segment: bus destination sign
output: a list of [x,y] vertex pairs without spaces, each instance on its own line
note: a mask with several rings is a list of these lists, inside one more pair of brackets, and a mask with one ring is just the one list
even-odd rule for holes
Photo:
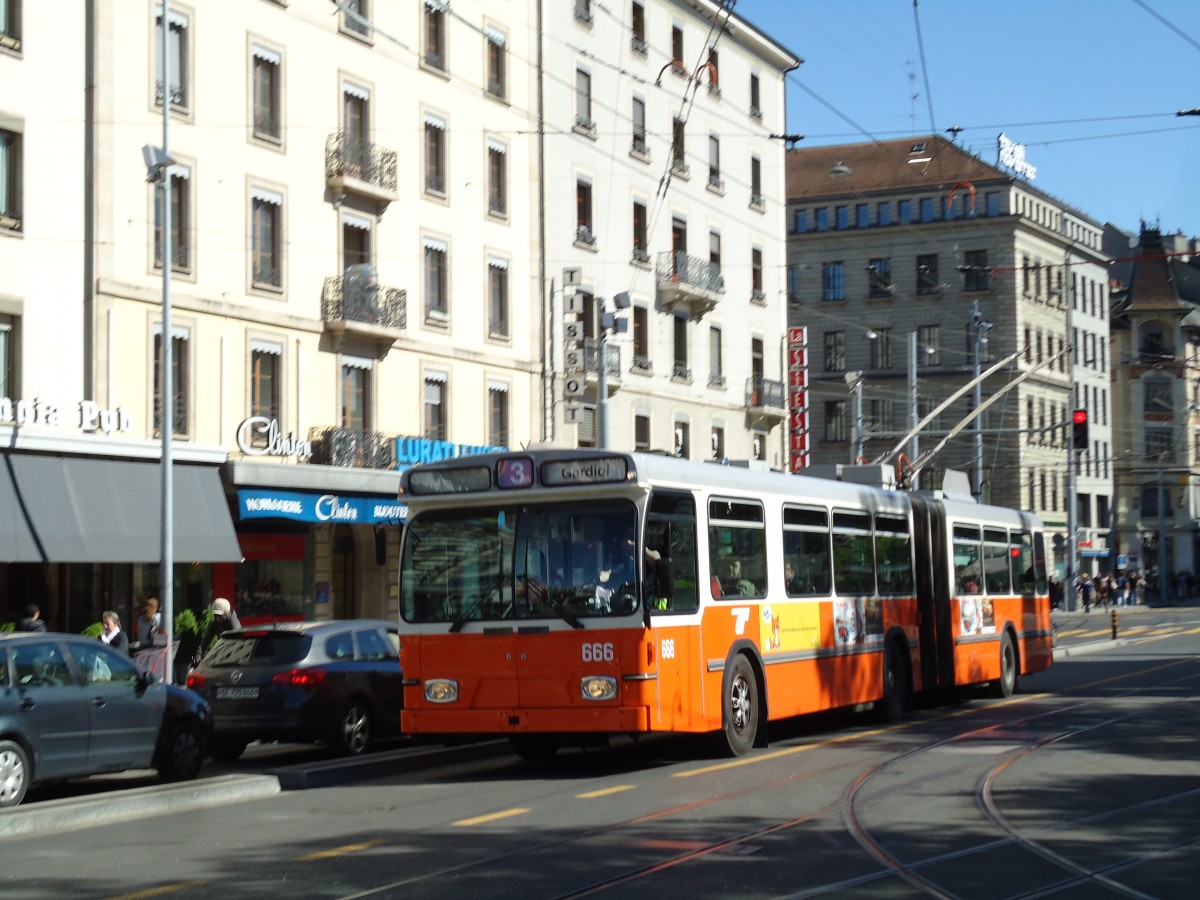
[[546,486],[564,486],[624,482],[628,477],[628,468],[627,461],[624,457],[616,456],[560,461],[548,461],[543,464],[541,470],[541,483]]

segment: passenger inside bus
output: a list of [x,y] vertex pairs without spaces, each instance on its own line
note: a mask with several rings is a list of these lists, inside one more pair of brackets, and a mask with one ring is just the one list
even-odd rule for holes
[[758,592],[757,588],[752,581],[742,575],[741,559],[734,559],[727,561],[726,576],[723,580],[723,595],[728,596],[737,596],[750,597],[757,596]]

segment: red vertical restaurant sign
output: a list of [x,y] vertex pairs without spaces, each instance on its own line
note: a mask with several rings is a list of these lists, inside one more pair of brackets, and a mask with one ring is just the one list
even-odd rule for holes
[[789,446],[790,450],[790,472],[798,472],[810,465],[808,425],[808,368],[807,327],[793,327],[788,329],[788,389],[790,416]]

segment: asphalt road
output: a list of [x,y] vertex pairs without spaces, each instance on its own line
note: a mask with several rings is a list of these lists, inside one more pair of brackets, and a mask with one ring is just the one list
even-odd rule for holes
[[[1120,611],[1116,641],[1105,613],[1056,615],[1061,643],[1051,671],[1024,680],[1020,693],[1004,702],[973,695],[924,706],[898,725],[884,727],[867,714],[837,713],[772,726],[772,748],[739,760],[714,759],[696,740],[672,738],[616,743],[608,751],[566,751],[548,765],[532,766],[487,746],[445,750],[400,747],[347,769],[296,747],[258,751],[271,762],[247,761],[250,772],[217,772],[191,786],[198,798],[161,812],[153,799],[178,787],[144,786],[55,799],[0,815],[0,894],[6,897],[401,897],[659,897],[939,896],[943,897],[1102,896],[1192,897],[1200,815],[1200,770],[1195,735],[1200,732],[1200,609]],[[36,807],[61,809],[66,833],[5,833],[5,824],[36,813]],[[70,809],[100,802],[111,807],[140,792],[144,806],[110,820],[72,823]],[[252,780],[256,794],[204,802],[205,794],[238,779]]]

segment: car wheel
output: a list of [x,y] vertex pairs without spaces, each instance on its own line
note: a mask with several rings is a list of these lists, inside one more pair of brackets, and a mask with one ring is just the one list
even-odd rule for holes
[[204,757],[204,743],[199,727],[190,721],[176,725],[164,749],[163,759],[158,770],[161,777],[169,781],[181,781],[195,779],[199,774]]
[[217,740],[214,745],[213,750],[213,757],[218,760],[228,762],[236,761],[243,754],[248,742],[232,740]]
[[27,791],[31,772],[27,755],[20,745],[12,741],[0,741],[0,808],[16,806],[21,803]]
[[342,755],[359,755],[368,749],[372,736],[369,710],[363,700],[353,700],[345,708],[338,722],[333,741],[334,749]]

